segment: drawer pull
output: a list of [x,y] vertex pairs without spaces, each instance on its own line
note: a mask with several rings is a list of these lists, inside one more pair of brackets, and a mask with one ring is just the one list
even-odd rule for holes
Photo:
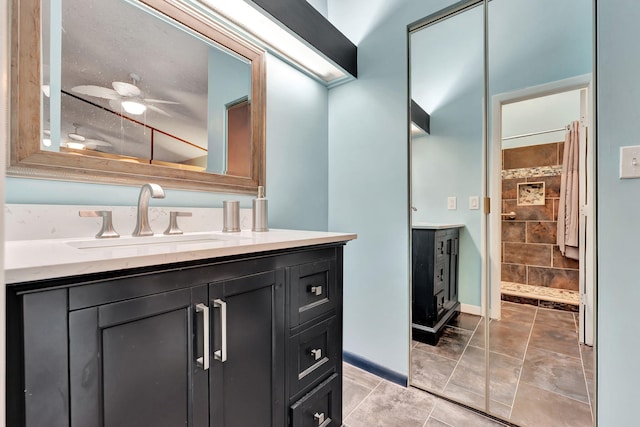
[[317,423],[319,426],[323,424],[325,420],[325,414],[323,413],[315,413],[314,415],[314,419]]
[[203,356],[197,358],[196,362],[198,367],[200,367],[204,370],[209,370],[209,354],[210,350],[209,327],[209,308],[206,304],[198,303],[195,309],[197,313],[203,313],[203,329],[202,333],[203,339]]
[[312,349],[311,351],[311,355],[313,356],[316,361],[321,359],[322,357],[322,349]]
[[214,308],[219,308],[220,312],[221,348],[214,351],[214,358],[224,363],[227,359],[227,309],[226,302],[220,299],[214,299]]
[[310,288],[310,292],[315,295],[317,296],[322,295],[322,286],[320,285],[316,286],[311,286]]

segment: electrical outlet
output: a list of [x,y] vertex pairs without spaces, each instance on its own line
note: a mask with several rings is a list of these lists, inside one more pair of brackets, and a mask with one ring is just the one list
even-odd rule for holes
[[620,178],[640,178],[640,146],[628,146],[620,148]]
[[447,202],[447,206],[448,210],[456,210],[457,208],[457,198],[454,196],[450,196],[452,197],[448,197]]
[[470,196],[469,199],[469,209],[472,210],[478,210],[479,208],[479,196]]

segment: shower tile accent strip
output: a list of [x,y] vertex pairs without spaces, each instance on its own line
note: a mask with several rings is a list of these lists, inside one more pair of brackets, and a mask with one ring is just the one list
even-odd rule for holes
[[509,295],[517,296],[527,298],[542,299],[542,300],[578,306],[579,302],[579,292],[571,290],[550,288],[549,287],[537,286],[523,284],[503,281],[501,285],[502,293]]
[[560,176],[562,171],[562,165],[555,165],[553,166],[544,166],[538,167],[524,168],[510,169],[502,170],[502,179],[517,179],[538,177],[549,176]]
[[[508,289],[503,293],[513,301],[515,297],[523,303],[542,305],[541,301],[547,301],[547,304],[569,305],[572,309],[575,298],[564,295],[564,291],[579,291],[579,262],[565,257],[559,251],[557,243],[557,218],[559,204],[563,149],[564,142],[551,143],[503,150],[502,191],[502,213],[514,213],[503,217],[502,226],[502,256],[501,281],[523,286]],[[524,205],[518,202],[521,187],[534,184],[544,188],[544,196],[540,195],[540,204]]]

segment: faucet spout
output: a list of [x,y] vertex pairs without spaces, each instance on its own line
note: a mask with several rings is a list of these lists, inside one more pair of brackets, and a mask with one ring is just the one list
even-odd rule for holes
[[149,183],[143,185],[140,191],[137,209],[137,219],[136,226],[132,234],[134,237],[145,236],[151,236],[154,234],[149,223],[148,213],[149,199],[152,198],[165,198],[165,193],[161,186],[157,184]]

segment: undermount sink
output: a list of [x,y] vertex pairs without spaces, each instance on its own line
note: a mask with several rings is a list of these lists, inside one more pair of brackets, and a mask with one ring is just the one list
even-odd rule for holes
[[173,245],[197,244],[233,241],[243,239],[238,236],[225,236],[217,234],[183,234],[181,235],[158,235],[143,237],[132,237],[132,236],[117,238],[111,238],[67,241],[66,244],[78,249],[123,248],[137,246],[162,245],[170,244]]

